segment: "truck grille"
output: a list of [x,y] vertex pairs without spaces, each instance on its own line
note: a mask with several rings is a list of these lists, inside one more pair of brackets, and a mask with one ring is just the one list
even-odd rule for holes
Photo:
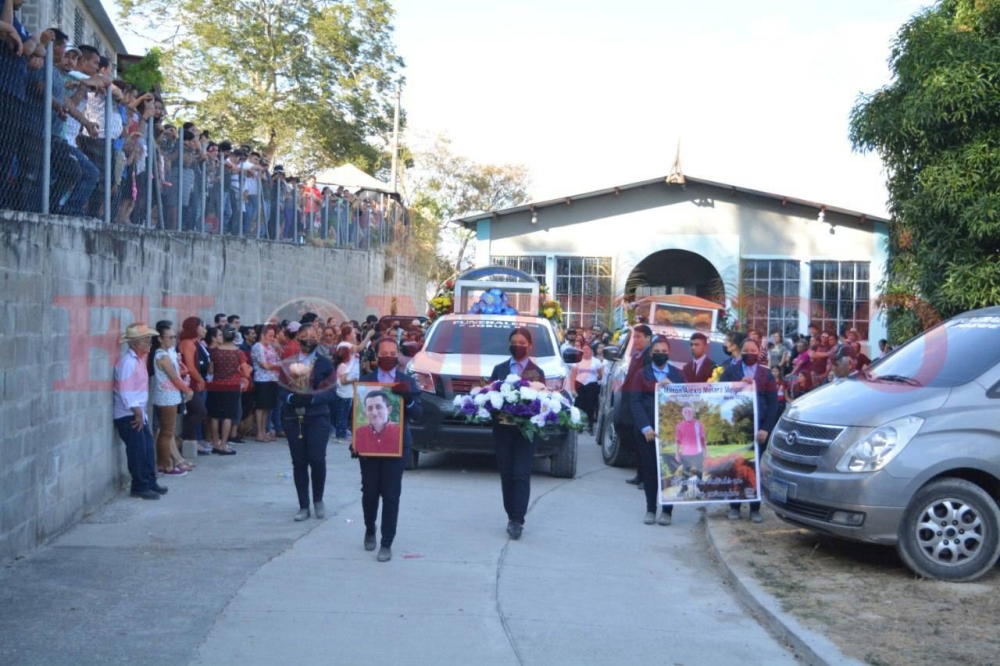
[[480,386],[483,382],[483,378],[479,377],[456,377],[450,379],[452,398],[456,395],[470,393],[473,388]]
[[771,450],[774,457],[794,463],[809,465],[816,465],[829,448],[845,429],[843,427],[827,426],[795,422],[783,417],[776,426],[770,445]]
[[830,521],[831,509],[830,508],[794,499],[789,498],[787,502],[777,502],[768,497],[769,501],[776,507],[801,516],[824,521]]

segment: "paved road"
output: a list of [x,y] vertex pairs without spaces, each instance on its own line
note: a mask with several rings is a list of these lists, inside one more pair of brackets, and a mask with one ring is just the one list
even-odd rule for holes
[[347,456],[346,445],[331,444],[326,521],[292,522],[295,503],[287,451],[281,444],[246,444],[234,458],[201,457],[196,472],[170,482],[170,494],[158,503],[120,497],[45,548],[0,570],[0,664],[188,664],[253,666],[257,664],[599,664],[622,663],[695,664],[792,664],[796,660],[741,609],[708,555],[698,511],[677,509],[673,527],[643,526],[641,493],[623,483],[626,471],[604,467],[591,437],[581,438],[579,478],[564,481],[547,476],[547,462],[537,463],[525,533],[519,542],[507,541],[498,480],[489,458],[424,454],[419,471],[406,473],[393,562],[380,564],[363,548],[358,465]]

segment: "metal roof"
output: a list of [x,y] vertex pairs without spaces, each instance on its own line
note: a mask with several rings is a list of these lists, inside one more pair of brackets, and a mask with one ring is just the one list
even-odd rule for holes
[[659,184],[678,186],[683,188],[686,184],[699,185],[757,197],[780,201],[784,206],[789,203],[867,220],[889,223],[889,219],[856,211],[798,198],[746,188],[704,179],[686,176],[667,176],[604,189],[542,201],[532,202],[509,208],[494,211],[473,213],[453,220],[464,226],[470,226],[481,220],[545,208],[608,195]]

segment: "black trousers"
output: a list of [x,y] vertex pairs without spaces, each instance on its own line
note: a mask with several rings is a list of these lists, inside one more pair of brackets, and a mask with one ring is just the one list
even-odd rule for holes
[[409,450],[404,450],[403,457],[383,458],[363,457],[359,458],[362,480],[362,505],[367,535],[375,534],[380,498],[382,503],[381,546],[391,547],[396,533],[400,502],[402,479],[405,463],[409,456]]
[[205,405],[199,393],[195,392],[191,400],[184,404],[185,409],[182,423],[181,436],[182,440],[198,441],[198,433],[198,428],[204,423],[207,412]]
[[[644,486],[647,512],[656,512],[658,489],[660,484],[658,458],[658,454],[656,442],[647,442],[644,436],[638,428],[633,427],[632,431],[636,446],[640,463],[638,470]],[[672,513],[672,505],[665,504],[662,509],[668,514]]]
[[536,449],[536,443],[525,438],[516,426],[497,425],[492,429],[497,463],[500,473],[504,508],[510,521],[523,525],[530,498],[530,480],[532,466]]
[[331,430],[328,415],[324,414],[320,416],[312,416],[305,418],[300,428],[298,417],[294,415],[283,418],[283,422],[288,441],[293,467],[293,476],[298,497],[300,509],[308,509],[310,505],[309,490],[311,477],[313,503],[323,501],[326,477],[326,451]]
[[615,427],[619,440],[619,445],[625,449],[636,452],[637,469],[636,470],[637,475],[641,480],[643,477],[643,460],[641,455],[639,455],[638,444],[635,434],[635,429],[632,423],[615,422]]

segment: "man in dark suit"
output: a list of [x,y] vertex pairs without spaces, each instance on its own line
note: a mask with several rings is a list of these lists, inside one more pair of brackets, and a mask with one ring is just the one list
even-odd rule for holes
[[[525,438],[518,427],[496,423],[493,427],[493,437],[501,480],[504,509],[508,517],[507,532],[511,539],[517,540],[521,536],[530,497],[530,476],[536,448],[536,441]],[[545,383],[545,373],[529,359],[529,352],[532,345],[531,332],[526,328],[515,328],[509,337],[511,357],[494,367],[489,382],[504,380],[513,373],[525,380]]]
[[690,346],[692,359],[681,369],[685,383],[707,383],[717,365],[708,357],[708,338],[703,333],[695,332],[690,336]]
[[[330,407],[336,396],[336,375],[331,361],[315,352],[320,336],[315,326],[307,323],[299,329],[299,351],[282,364],[279,386],[279,403],[281,410],[283,427],[286,434],[293,464],[293,474],[300,507],[294,519],[302,522],[310,517],[309,489],[311,480],[313,505],[317,520],[326,517],[323,500],[326,476],[326,452],[331,428],[329,415]],[[306,370],[311,373],[309,380],[290,376],[293,370]],[[307,387],[304,391],[301,387],[304,382]]]
[[403,473],[412,448],[412,438],[409,425],[412,421],[422,419],[423,413],[419,388],[413,378],[398,373],[399,344],[394,336],[381,337],[376,344],[377,356],[377,369],[360,377],[360,383],[378,383],[392,385],[392,393],[400,396],[404,407],[403,432],[403,457],[361,457],[359,461],[362,479],[362,505],[366,530],[364,544],[365,550],[372,551],[376,545],[376,524],[380,498],[382,505],[381,543],[377,558],[380,563],[391,560],[391,547],[396,533]]
[[[642,368],[649,363],[649,344],[652,337],[651,329],[646,324],[639,324],[632,329],[633,345],[625,378],[622,384],[619,401],[615,406],[614,421],[615,429],[619,439],[620,445],[630,450],[637,451],[637,443],[634,437],[633,428],[633,418],[630,403],[628,396],[638,389],[638,377]],[[640,486],[643,482],[642,465],[642,459],[640,455],[637,459],[637,467],[636,476],[626,481],[631,484]]]
[[[720,378],[719,382],[743,382],[755,384],[757,409],[756,438],[759,445],[759,452],[763,453],[767,445],[768,437],[776,424],[778,406],[776,382],[770,370],[759,363],[760,346],[755,340],[748,338],[742,342],[742,362],[728,365]],[[761,501],[749,502],[751,521],[756,523],[763,522],[759,512]],[[741,502],[732,502],[728,514],[729,520],[739,520]],[[755,464],[759,473],[759,459]]]
[[[629,394],[634,427],[634,436],[639,454],[646,502],[646,511],[644,523],[651,525],[656,521],[656,508],[659,483],[659,452],[656,441],[655,403],[657,386],[663,383],[684,383],[684,378],[680,371],[669,363],[669,340],[663,336],[657,336],[652,339],[650,350],[650,364],[643,366],[638,375],[637,390]],[[664,504],[660,520],[660,525],[671,525],[672,505]]]

